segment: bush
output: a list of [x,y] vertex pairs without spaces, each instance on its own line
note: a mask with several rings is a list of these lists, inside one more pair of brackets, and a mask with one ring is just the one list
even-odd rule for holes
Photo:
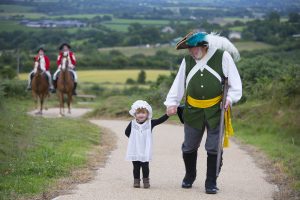
[[2,91],[2,95],[4,93],[3,97],[18,97],[22,98],[24,97],[28,97],[28,93],[29,94],[26,90],[26,83],[25,81],[13,80],[1,80],[0,87]]
[[11,79],[15,78],[17,74],[16,75],[16,70],[12,69],[13,68],[9,66],[5,66],[1,69],[0,70],[0,77],[4,79]]
[[100,86],[98,84],[94,84],[89,88],[84,90],[87,91],[88,94],[89,92],[93,93],[97,95],[101,95],[105,90],[105,88]]
[[126,84],[135,84],[136,83],[132,78],[128,78],[126,81]]

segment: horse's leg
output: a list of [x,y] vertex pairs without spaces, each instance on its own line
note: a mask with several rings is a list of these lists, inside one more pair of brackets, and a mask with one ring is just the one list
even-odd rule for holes
[[38,101],[37,96],[34,91],[32,91],[32,94],[34,101],[36,111],[38,108]]
[[60,116],[63,116],[63,111],[62,113],[63,105],[63,94],[60,92],[58,92],[59,99],[60,103]]
[[71,107],[72,97],[72,93],[69,92],[68,95],[68,101],[67,99],[68,107],[68,113],[71,114]]
[[65,109],[64,104],[65,104],[64,93],[62,93],[62,105],[63,115],[65,115],[65,112],[64,107]]
[[44,97],[44,110],[48,110],[47,103],[48,97],[49,99],[49,94],[45,94]]
[[38,111],[34,114],[39,115],[41,114],[41,99],[40,95],[36,95],[37,99],[36,103],[37,102],[36,106],[37,104],[37,109]]
[[44,94],[41,94],[40,99],[40,112],[41,116],[43,113],[42,114],[43,110],[44,98],[45,97]]

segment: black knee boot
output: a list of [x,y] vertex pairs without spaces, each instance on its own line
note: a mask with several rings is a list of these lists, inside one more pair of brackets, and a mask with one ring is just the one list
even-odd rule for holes
[[207,172],[205,184],[206,193],[209,194],[216,194],[218,189],[217,186],[216,179],[217,181],[216,171],[217,165],[216,167],[217,161],[217,155],[207,153]]
[[197,159],[197,151],[195,151],[191,153],[183,153],[183,158],[185,165],[186,173],[184,178],[182,182],[182,188],[191,188],[193,183],[194,182],[196,178],[196,174],[197,170],[196,171]]
[[54,87],[52,91],[50,92],[55,93],[56,93],[57,84],[57,80],[53,80],[53,85]]
[[74,82],[73,95],[77,95],[76,91],[77,85],[77,84],[78,83]]

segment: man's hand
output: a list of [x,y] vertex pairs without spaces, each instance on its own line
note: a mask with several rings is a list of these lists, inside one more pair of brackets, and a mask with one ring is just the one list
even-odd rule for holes
[[177,112],[177,107],[179,106],[169,106],[168,108],[167,106],[167,111],[166,111],[168,116],[171,116],[176,114]]
[[231,107],[231,101],[228,99],[226,99],[225,107],[225,111],[227,111],[229,107],[230,105]]

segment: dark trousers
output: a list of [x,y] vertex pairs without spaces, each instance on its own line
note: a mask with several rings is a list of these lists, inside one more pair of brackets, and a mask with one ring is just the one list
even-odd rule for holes
[[206,126],[207,128],[207,136],[205,144],[205,148],[208,153],[216,155],[218,150],[219,132],[219,126],[213,129],[209,127],[207,123],[205,123],[202,128],[203,129],[197,129],[190,126],[186,124],[184,124],[184,141],[182,145],[182,152],[185,153],[190,153],[195,151],[199,148],[205,129]]
[[135,179],[140,179],[140,170],[142,167],[143,178],[149,178],[149,162],[148,162],[132,161],[133,165],[133,174]]

